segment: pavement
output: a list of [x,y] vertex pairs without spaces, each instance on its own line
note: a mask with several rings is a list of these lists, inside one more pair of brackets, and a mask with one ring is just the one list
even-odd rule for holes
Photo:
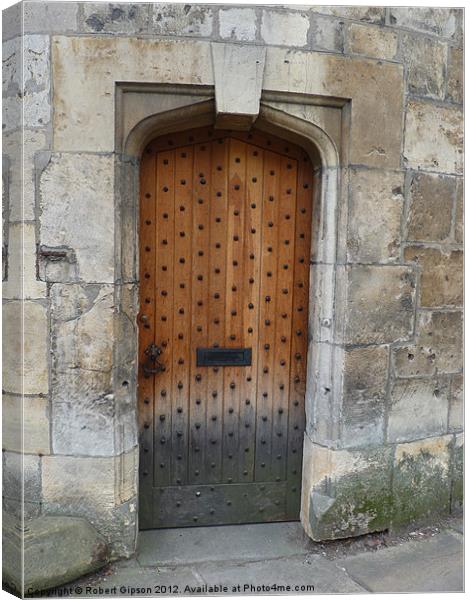
[[334,542],[316,543],[308,539],[298,522],[141,531],[136,556],[128,560],[116,562],[102,570],[51,592],[51,597],[64,596],[98,597],[192,595],[282,594],[405,592],[456,592],[464,590],[463,573],[463,527],[460,519],[449,519],[437,525],[409,530],[400,534],[378,533]]

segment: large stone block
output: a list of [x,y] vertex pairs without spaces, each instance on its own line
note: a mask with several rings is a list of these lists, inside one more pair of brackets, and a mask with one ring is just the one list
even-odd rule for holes
[[[249,130],[259,113],[266,51],[263,47],[214,43],[212,47],[213,68],[215,83],[216,115],[215,128],[232,129]],[[243,94],[239,94],[241,89],[245,90]]]
[[312,18],[311,35],[311,45],[316,50],[325,51],[342,52],[344,44],[343,41],[343,23],[337,19],[320,16],[315,16]]
[[456,373],[462,369],[463,331],[462,312],[426,312],[418,313],[416,328],[416,342],[406,346],[395,348],[393,352],[395,373],[400,377],[428,376],[445,373]]
[[36,263],[36,231],[34,223],[10,223],[8,234],[8,280],[3,283],[3,295],[4,299],[37,299],[46,297],[46,283],[37,280]]
[[99,455],[114,455],[115,403],[112,382],[114,326],[114,292],[112,286],[91,285],[87,286],[54,284],[51,291],[52,343],[53,366],[52,377],[52,409],[53,413],[52,442],[54,451],[63,454]]
[[73,249],[77,258],[80,279],[87,282],[112,282],[114,278],[114,163],[113,156],[81,154],[54,154],[40,177],[40,203],[41,207],[40,228],[40,244],[49,247]]
[[453,38],[457,35],[459,27],[459,22],[462,18],[464,12],[460,9],[456,9],[429,7],[392,7],[390,10],[390,23],[398,27],[432,33],[448,38]]
[[395,381],[392,386],[388,421],[387,436],[389,442],[397,442],[410,441],[435,435],[446,433],[447,429],[448,402],[449,384],[447,379],[400,379]]
[[207,6],[200,5],[180,4],[153,4],[151,7],[152,14],[151,29],[154,33],[162,35],[172,35],[195,36],[210,37],[212,32],[214,17],[212,8]]
[[343,446],[363,446],[378,445],[383,442],[383,436],[384,408],[388,375],[388,359],[389,349],[385,346],[370,347],[348,349],[344,350],[343,400],[341,410],[341,438]]
[[301,521],[308,535],[315,540],[337,539],[385,529],[389,526],[391,511],[391,448],[370,448],[362,450],[334,450],[315,445],[305,436],[304,448],[303,481],[301,516]]
[[410,100],[407,106],[405,124],[405,133],[404,156],[407,165],[412,168],[445,173],[462,173],[463,142],[462,120],[463,118],[461,109],[457,107],[441,106],[417,100]]
[[364,25],[353,23],[348,27],[348,42],[347,49],[350,53],[363,55],[375,58],[389,60],[393,60],[397,54],[398,44],[398,34],[394,31],[369,25]]
[[41,477],[40,460],[39,456],[19,453],[15,452],[3,451],[3,496],[14,500],[31,502],[38,504],[41,499]]
[[417,263],[421,268],[419,307],[452,307],[461,306],[463,301],[463,254],[461,250],[444,250],[419,246],[410,246],[405,249],[404,255],[405,261]]
[[8,392],[20,394],[47,394],[48,390],[48,322],[47,311],[42,304],[35,302],[10,301],[3,305],[3,389]]
[[80,28],[85,32],[131,34],[147,33],[149,25],[149,14],[150,6],[147,4],[103,3],[83,2],[83,14],[80,19]]
[[401,40],[401,56],[407,68],[407,84],[408,92],[415,95],[439,99],[443,99],[445,94],[445,78],[447,62],[447,45],[437,40],[419,35],[409,34],[403,34]]
[[448,428],[449,432],[459,432],[463,430],[464,422],[464,403],[463,374],[456,374],[451,377],[450,384],[449,411],[449,419]]
[[397,260],[399,256],[401,219],[403,207],[403,193],[404,175],[400,172],[389,172],[377,170],[359,170],[355,169],[350,172],[350,202],[348,214],[348,247],[347,256],[349,262],[382,263],[393,262]]
[[263,10],[261,26],[261,36],[266,44],[300,47],[307,45],[307,35],[310,25],[308,16],[300,12],[282,12],[274,10]]
[[23,129],[20,136],[17,131],[3,135],[3,153],[8,156],[10,163],[9,167],[10,175],[10,221],[34,220],[36,218],[35,211],[35,178],[34,157],[37,152],[46,148],[49,143],[45,130],[31,130]]
[[133,448],[126,456],[108,457],[77,457],[51,456],[43,458],[43,515],[64,515],[85,517],[104,536],[109,546],[112,557],[128,556],[135,551],[136,529],[136,508],[138,448]]
[[422,173],[415,173],[412,178],[410,189],[409,209],[407,221],[407,239],[414,241],[443,241],[449,238],[451,230],[456,183],[456,178],[439,175]]
[[358,265],[347,266],[338,272],[340,298],[338,300],[336,323],[338,341],[348,344],[384,344],[409,339],[413,332],[416,278],[414,272],[411,268],[400,266],[385,266]]
[[63,33],[74,32],[78,30],[77,19],[79,8],[79,2],[24,2],[23,6],[24,32]]
[[42,397],[25,397],[22,402],[21,396],[4,394],[2,406],[3,412],[3,447],[8,450],[20,452],[39,454],[49,454],[50,448],[49,399]]
[[[52,517],[41,517],[30,522],[24,534],[16,529],[13,523],[7,521],[4,539],[4,578],[8,585],[20,594],[35,595],[51,588],[70,582],[87,573],[97,570],[105,565],[108,559],[108,550],[105,540],[91,525],[86,519],[54,516]],[[18,562],[11,559],[15,556],[15,549],[19,545],[23,548],[22,559]]]
[[245,7],[243,8],[229,8],[220,10],[218,14],[219,18],[219,33],[222,39],[241,41],[255,41],[257,28],[256,19],[256,13],[254,9]]
[[393,493],[393,511],[392,524],[397,527],[408,524],[413,521],[422,521],[439,514],[448,514],[450,506],[450,468],[452,435],[446,435],[397,445],[394,458]]
[[371,23],[383,24],[385,20],[385,7],[361,6],[315,6],[310,9],[312,12],[330,15],[343,18]]
[[[54,150],[70,151],[113,152],[115,148],[115,81],[178,84],[213,85],[212,63],[209,43],[199,41],[139,38],[135,36],[83,36],[79,37],[53,36],[52,41],[53,85],[54,93]],[[169,5],[171,10],[185,11],[183,5]],[[79,79],[81,86],[75,84]],[[193,7],[197,12],[200,7]],[[158,10],[159,4],[153,7]],[[74,160],[79,160],[77,155]]]
[[21,35],[22,17],[22,3],[19,2],[7,7],[2,10],[2,37],[3,41],[16,37]]
[[447,97],[450,101],[458,103],[463,103],[463,50],[459,48],[449,47],[449,54],[447,70]]

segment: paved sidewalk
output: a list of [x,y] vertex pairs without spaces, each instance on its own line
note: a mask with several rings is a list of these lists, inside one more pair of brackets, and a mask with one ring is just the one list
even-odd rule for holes
[[140,534],[138,551],[135,558],[117,563],[65,587],[69,594],[85,597],[167,595],[248,594],[408,592],[440,592],[463,591],[463,539],[461,522],[452,519],[443,525],[409,532],[401,535],[375,534],[349,540],[316,544],[309,540],[298,522],[146,531]]

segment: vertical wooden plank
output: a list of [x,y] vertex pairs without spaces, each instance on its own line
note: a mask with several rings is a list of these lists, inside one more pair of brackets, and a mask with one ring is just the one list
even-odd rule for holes
[[210,143],[201,143],[194,146],[193,187],[194,192],[193,201],[192,265],[192,295],[190,308],[192,316],[192,321],[190,399],[190,437],[189,460],[189,483],[199,483],[205,481],[207,469],[205,457],[206,453],[207,386],[207,367],[197,368],[196,363],[196,348],[206,346],[208,339],[208,284],[209,270],[208,247],[209,243],[210,187],[211,170],[210,165]]
[[297,184],[297,161],[282,156],[280,166],[281,170],[279,192],[279,222],[277,246],[277,267],[278,273],[276,289],[277,304],[276,309],[276,330],[274,350],[273,385],[273,438],[271,460],[271,470],[274,481],[284,480],[286,475],[288,432],[289,392],[289,373],[291,357],[292,309],[294,269],[296,200]]
[[[209,297],[207,309],[208,313],[208,345],[224,347],[225,342],[226,255],[227,247],[227,217],[228,187],[227,174],[229,143],[226,138],[222,137],[211,143],[211,185],[210,208],[209,245]],[[207,453],[206,462],[208,482],[222,482],[222,467],[224,404],[224,367],[207,368],[208,385],[207,402]]]
[[295,237],[295,259],[292,332],[289,407],[289,419],[288,428],[289,434],[287,458],[287,514],[292,518],[298,518],[301,486],[303,435],[305,427],[305,401],[308,340],[308,313],[310,258],[314,184],[313,171],[310,160],[306,156],[299,164],[297,190]]
[[[227,347],[240,347],[243,339],[243,326],[242,317],[243,301],[242,297],[243,285],[243,253],[245,206],[246,154],[246,144],[240,140],[230,139],[228,175],[228,206],[227,233],[225,336],[225,343]],[[224,370],[224,425],[224,456],[223,473],[224,481],[231,483],[238,480],[239,446],[240,380],[243,368],[226,366]]]
[[261,250],[260,307],[259,320],[258,363],[258,375],[257,380],[258,398],[256,444],[255,479],[259,481],[269,481],[273,477],[270,471],[272,446],[273,377],[275,332],[276,304],[277,260],[276,255],[279,224],[278,220],[279,206],[280,164],[280,156],[270,152],[265,152],[264,159],[264,175],[263,208]]
[[175,151],[158,152],[156,159],[156,223],[155,232],[156,252],[155,275],[155,316],[156,328],[155,343],[163,349],[160,359],[165,366],[165,371],[153,377],[155,386],[154,447],[154,479],[157,486],[167,485],[171,482],[172,430],[172,402],[173,340],[173,284],[174,262],[174,204],[175,188],[174,184],[175,166]]
[[173,322],[173,371],[172,394],[173,401],[172,412],[172,437],[173,443],[171,484],[187,484],[189,437],[189,404],[191,348],[191,291],[192,287],[191,266],[192,238],[192,210],[193,150],[192,146],[175,149],[175,198],[174,257]]
[[155,183],[155,152],[149,146],[142,155],[140,174],[140,244],[139,267],[140,295],[140,310],[138,318],[139,334],[139,361],[138,384],[139,410],[139,429],[141,442],[140,463],[140,476],[143,487],[151,487],[153,482],[153,450],[154,388],[153,378],[144,378],[142,367],[146,358],[144,351],[155,339],[155,298],[154,294],[155,278],[155,256],[156,252],[154,235],[156,212]]
[[259,310],[260,299],[259,295],[260,283],[261,253],[261,233],[263,198],[263,169],[264,151],[256,146],[248,145],[246,151],[246,162],[245,229],[243,256],[243,287],[242,291],[243,303],[243,340],[241,346],[252,349],[252,365],[243,369],[240,384],[240,442],[239,465],[239,481],[246,482],[254,480],[256,427],[257,379],[258,358]]

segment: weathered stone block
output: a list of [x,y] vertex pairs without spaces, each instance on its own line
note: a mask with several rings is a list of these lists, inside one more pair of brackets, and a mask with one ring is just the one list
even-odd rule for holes
[[87,2],[83,4],[83,16],[81,19],[80,28],[85,32],[108,33],[132,34],[147,33],[149,25],[149,12],[150,8],[148,4],[100,3]]
[[10,223],[9,227],[8,252],[8,280],[3,283],[3,295],[4,299],[37,299],[46,297],[46,286],[44,282],[37,280],[36,267],[36,232],[34,223]]
[[464,422],[464,400],[463,377],[462,373],[451,376],[450,383],[449,412],[449,425],[448,423],[449,432],[459,432],[463,430]]
[[390,60],[394,59],[397,53],[398,43],[398,36],[396,32],[382,28],[352,23],[348,29],[348,51],[352,53],[381,59]]
[[389,172],[377,170],[359,170],[355,169],[350,172],[350,201],[348,217],[348,247],[347,256],[349,262],[392,262],[397,260],[399,255],[401,219],[403,204],[403,194],[404,174],[399,172]]
[[50,440],[49,403],[48,398],[40,397],[25,397],[23,406],[21,396],[16,396],[4,394],[3,399],[3,448],[12,451],[39,454],[48,454],[50,450]]
[[384,344],[407,339],[411,336],[413,329],[415,293],[415,275],[413,269],[400,266],[358,266],[346,266],[343,272],[338,274],[340,278],[340,286],[347,295],[347,300],[341,300],[337,316],[337,327],[341,329],[339,340],[349,344]]
[[[91,525],[86,519],[54,516],[52,517],[41,517],[30,522],[22,540],[23,534],[15,528],[13,523],[7,524],[4,540],[4,579],[14,590],[35,596],[39,592],[70,582],[87,573],[97,570],[106,564],[108,557],[108,550],[105,540]],[[23,561],[13,562],[14,550],[19,544],[24,548]],[[23,563],[23,570],[19,567]]]
[[393,492],[393,515],[392,522],[394,526],[406,525],[415,520],[420,521],[437,514],[448,514],[450,502],[450,479],[449,474],[451,445],[453,440],[453,435],[447,435],[401,444],[396,447],[394,461]]
[[315,540],[335,539],[358,535],[387,528],[390,522],[391,508],[390,478],[392,448],[370,448],[363,450],[334,450],[315,445],[306,437],[304,445],[304,481],[302,493],[301,521],[308,535]]
[[7,7],[2,10],[2,37],[4,41],[21,35],[22,19],[22,3],[19,2]]
[[404,257],[407,262],[413,262],[421,266],[420,290],[419,307],[450,307],[461,306],[463,301],[463,253],[459,250],[442,250],[435,248],[427,248],[419,246],[410,246],[405,248]]
[[447,59],[447,45],[439,41],[427,37],[410,34],[403,34],[401,41],[401,55],[405,65],[407,66],[407,84],[409,93],[417,95],[440,99],[443,99],[445,94],[445,78]]
[[[54,149],[66,151],[115,152],[115,81],[121,81],[208,85],[213,85],[213,76],[209,43],[193,40],[145,39],[133,36],[83,36],[79,37],[55,36],[51,40],[52,50],[54,101],[56,108],[54,112]],[[171,5],[182,11],[184,5]],[[84,161],[76,155],[74,159],[77,163]],[[81,80],[81,86],[76,85],[77,80]],[[91,71],[94,77],[88,76]]]
[[389,413],[387,437],[390,442],[410,441],[435,435],[446,433],[447,427],[448,401],[448,379],[416,379],[396,379],[391,389],[391,397]]
[[41,479],[40,460],[39,456],[6,451],[3,451],[3,496],[20,501],[23,499],[28,502],[39,503],[41,499]]
[[462,111],[456,107],[439,106],[416,100],[412,100],[408,102],[405,121],[405,134],[404,157],[408,166],[412,168],[449,173],[462,174],[463,135],[462,128]]
[[56,285],[52,286],[51,297],[53,373],[52,380],[52,399],[53,413],[52,442],[54,451],[63,454],[108,455],[114,453],[115,400],[112,385],[114,308],[114,295],[112,286]]
[[388,374],[388,347],[384,346],[347,349],[344,352],[343,399],[341,411],[341,437],[343,445],[350,446],[379,445],[383,440],[384,407]]
[[42,470],[42,488],[44,509],[49,513],[80,515],[88,508],[93,512],[103,512],[110,511],[115,505],[115,488],[114,484],[115,470],[115,457],[80,457],[51,455],[43,457]]
[[359,6],[316,6],[309,9],[314,13],[318,12],[318,13],[330,15],[343,18],[371,23],[383,24],[385,20],[385,7]]
[[464,234],[463,229],[463,212],[464,214],[463,206],[464,198],[463,179],[459,178],[457,181],[456,200],[455,230],[455,241],[458,243],[463,243]]
[[433,33],[448,38],[452,38],[457,34],[459,22],[462,18],[462,9],[457,9],[426,7],[390,7],[390,23],[399,27]]
[[439,175],[420,173],[414,173],[411,183],[409,211],[407,221],[407,239],[415,241],[442,241],[447,240],[450,234],[456,184],[456,178]]
[[46,133],[41,130],[30,130],[24,129],[19,136],[17,131],[3,135],[3,151],[10,161],[10,221],[35,220],[35,180],[34,157],[37,152],[47,147],[48,143]]
[[343,23],[337,19],[315,15],[312,19],[312,47],[317,50],[342,52],[344,44],[343,41]]
[[48,321],[46,308],[37,302],[29,302],[11,301],[3,305],[3,342],[4,346],[3,357],[3,389],[8,392],[30,394],[47,394],[48,390]]
[[416,342],[410,345],[394,349],[393,354],[396,374],[401,377],[424,376],[445,373],[456,373],[462,369],[462,356],[463,336],[462,313],[458,312],[423,312],[418,314],[416,328]]
[[456,435],[453,447],[452,466],[451,504],[451,512],[454,514],[461,514],[463,509],[464,483],[464,433]]
[[451,102],[463,103],[463,50],[459,48],[449,47],[449,53],[447,71],[447,97]]
[[[249,130],[259,113],[261,93],[266,52],[265,48],[254,46],[244,46],[232,44],[219,44],[211,44],[215,85],[216,111],[216,128]],[[239,94],[241,89],[245,90],[243,94]]]
[[79,8],[79,2],[26,2],[23,4],[24,32],[63,33],[74,32],[78,30],[77,19]]
[[272,10],[263,10],[261,26],[261,36],[266,44],[300,47],[307,45],[307,35],[310,25],[308,16],[300,12],[283,12]]
[[[43,458],[43,515],[71,515],[85,517],[105,538],[110,548],[111,557],[128,556],[135,550],[136,530],[136,519],[137,465],[138,447],[129,452],[134,457],[77,457],[51,456]],[[131,498],[121,504],[121,498]]]
[[211,35],[213,26],[213,8],[199,5],[155,4],[151,8],[152,14],[151,28],[154,33],[162,35],[172,35],[195,36],[209,37]]
[[[51,247],[70,248],[76,253],[80,277],[85,282],[113,282],[114,275],[114,161],[112,156],[81,154],[54,154],[41,176],[40,183],[41,206],[40,231],[40,244]],[[84,218],[84,215],[93,215],[93,218]]]
[[219,33],[222,38],[239,41],[254,41],[256,38],[257,25],[255,20],[257,19],[255,10],[250,8],[245,7],[243,8],[228,8],[219,11]]

